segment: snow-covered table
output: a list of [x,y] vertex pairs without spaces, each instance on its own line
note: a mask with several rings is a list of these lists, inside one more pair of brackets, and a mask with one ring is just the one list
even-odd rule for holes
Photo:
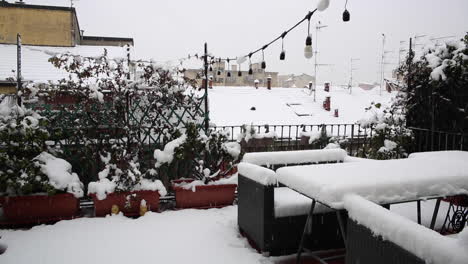
[[[314,200],[308,216],[312,215],[316,203],[320,203],[336,210],[339,221],[342,221],[340,213],[344,208],[344,196],[348,194],[356,194],[375,203],[383,205],[430,199],[438,199],[434,213],[433,220],[436,217],[441,198],[449,196],[468,194],[468,152],[453,151],[447,152],[422,153],[413,155],[407,159],[379,161],[364,163],[343,163],[330,165],[328,164],[309,166],[284,167],[277,170],[276,174],[278,180],[290,188]],[[345,239],[343,225],[340,224],[343,238]],[[298,254],[298,258],[302,249],[302,242]]]

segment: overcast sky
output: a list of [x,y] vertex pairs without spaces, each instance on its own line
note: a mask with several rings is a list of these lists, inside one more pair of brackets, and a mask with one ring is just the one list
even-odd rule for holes
[[[81,29],[85,29],[85,35],[95,35],[125,37],[133,37],[135,41],[135,51],[138,57],[163,61],[183,57],[190,53],[202,52],[204,42],[208,42],[209,52],[218,57],[235,57],[258,48],[278,36],[286,29],[293,25],[316,7],[317,0],[237,0],[233,1],[205,0],[79,0],[75,2]],[[347,23],[342,22],[345,0],[331,0],[330,8],[312,17],[313,36],[315,45],[315,26],[318,21],[329,26],[318,33],[318,63],[332,65],[319,67],[318,82],[329,80],[337,84],[347,83],[349,79],[350,59],[356,58],[354,76],[357,81],[366,82],[377,81],[382,48],[382,32],[386,35],[386,50],[394,53],[387,53],[387,63],[397,63],[400,41],[407,40],[412,36],[426,34],[430,37],[454,36],[461,37],[468,31],[468,0],[348,0],[348,9],[351,14],[351,21]],[[307,26],[303,24],[285,38],[286,61],[279,61],[281,46],[280,41],[266,50],[267,70],[298,74],[302,73],[313,74],[313,59],[307,61],[303,55]],[[26,3],[35,4],[70,5],[70,0],[25,0]],[[396,65],[386,65],[387,76]],[[260,60],[260,54],[254,60]],[[404,43],[405,49],[409,45]]]

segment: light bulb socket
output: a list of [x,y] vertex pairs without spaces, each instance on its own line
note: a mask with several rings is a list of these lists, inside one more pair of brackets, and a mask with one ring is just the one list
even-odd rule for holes
[[212,66],[210,66],[209,69],[210,72],[214,71],[213,70]]
[[344,12],[343,11],[343,15],[342,18],[343,16],[343,21],[346,22],[350,21],[350,14],[348,10],[346,8]]
[[231,72],[227,72],[227,77],[231,77]]
[[217,73],[217,75],[221,75],[221,71],[218,70]]
[[266,69],[266,62],[264,61],[262,61],[261,66],[262,69]]
[[252,68],[249,68],[249,70],[248,74],[251,75],[253,74],[253,72]]
[[312,37],[310,34],[308,37],[307,35],[306,42],[306,46],[312,46]]
[[238,77],[242,77],[242,72],[240,71],[238,71]]
[[285,51],[283,50],[280,54],[280,60],[285,60]]

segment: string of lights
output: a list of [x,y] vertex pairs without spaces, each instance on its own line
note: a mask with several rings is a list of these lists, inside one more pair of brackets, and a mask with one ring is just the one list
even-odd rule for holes
[[[211,55],[207,55],[207,59],[209,66],[209,71],[212,72],[213,70],[212,64],[226,62],[228,63],[228,69],[231,61],[236,61],[239,66],[238,75],[240,77],[242,76],[241,65],[248,60],[249,64],[249,75],[253,75],[252,62],[252,56],[260,52],[261,52],[262,56],[261,64],[261,69],[265,70],[267,65],[265,59],[265,50],[277,41],[281,40],[281,52],[279,56],[280,60],[285,60],[286,56],[286,52],[284,48],[284,40],[287,35],[303,23],[307,21],[308,25],[306,43],[304,50],[304,54],[305,58],[309,59],[313,57],[312,39],[312,35],[310,31],[310,25],[311,19],[313,15],[316,11],[323,11],[328,8],[330,0],[321,0],[318,4],[316,9],[307,13],[307,15],[291,27],[269,42],[257,49],[251,52],[247,53],[247,55],[236,57],[230,57],[224,58]],[[342,16],[343,21],[346,22],[350,21],[350,14],[347,8],[347,4],[348,0],[346,0],[345,5],[345,9]],[[229,69],[227,73],[228,78],[232,75]],[[218,68],[217,75],[221,75],[221,72]]]

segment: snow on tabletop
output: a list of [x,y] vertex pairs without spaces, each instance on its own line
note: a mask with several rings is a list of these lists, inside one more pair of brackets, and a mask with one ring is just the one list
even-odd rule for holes
[[[276,218],[293,216],[306,215],[309,213],[311,206],[312,200],[309,198],[287,187],[280,187],[278,188],[274,188],[274,210]],[[314,214],[328,212],[331,210],[323,205],[317,203],[314,209]]]
[[350,217],[354,220],[370,229],[376,236],[380,236],[384,239],[392,242],[407,250],[428,263],[461,264],[466,264],[468,259],[468,246],[465,242],[466,236],[468,229],[463,232],[457,239],[445,237],[434,231],[411,221],[357,195],[351,194],[345,196],[344,201],[345,208],[348,212]]
[[408,158],[413,158],[432,159],[437,159],[439,160],[444,159],[465,161],[468,162],[468,152],[466,151],[436,151],[432,152],[422,152],[414,153],[410,154]]
[[[221,263],[232,264],[243,263],[247,264],[270,263],[269,259],[264,257],[249,246],[248,241],[239,234],[237,222],[237,206],[230,206],[221,209],[195,210],[191,209],[158,213],[148,212],[143,216],[136,219],[129,218],[119,215],[110,216],[105,218],[83,218],[67,221],[62,221],[52,225],[41,225],[28,230],[0,230],[1,243],[7,245],[8,249],[0,258],[0,264],[65,264],[102,263],[123,264],[134,263],[143,264],[166,263]],[[181,247],[181,243],[189,246]]]
[[346,150],[340,149],[325,149],[321,150],[312,150],[290,151],[264,152],[246,153],[241,161],[262,166],[276,165],[293,164],[317,163],[322,162],[340,162],[344,161],[347,156]]
[[244,162],[241,162],[238,166],[238,173],[245,177],[246,177],[263,185],[274,185],[277,183],[276,176],[275,172],[269,169],[256,165]]
[[378,203],[390,203],[407,201],[432,196],[448,196],[460,194],[468,194],[468,161],[457,159],[435,159],[429,161],[425,159],[411,158],[407,159],[364,162],[357,162],[286,167],[281,168],[276,171],[277,180],[285,185],[334,208],[339,209],[343,208],[343,195],[351,193],[358,194],[369,200]]
[[34,161],[40,166],[43,173],[48,176],[50,185],[56,189],[65,191],[72,194],[77,198],[83,197],[83,183],[79,179],[77,174],[72,172],[72,165],[66,161],[62,159],[56,157],[46,152],[42,152],[41,154],[34,158]]

